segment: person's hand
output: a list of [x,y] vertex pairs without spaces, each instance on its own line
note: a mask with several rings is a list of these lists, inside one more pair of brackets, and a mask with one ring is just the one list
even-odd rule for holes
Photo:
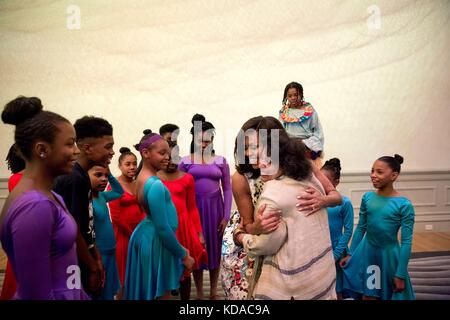
[[101,259],[99,259],[98,261],[97,259],[98,270],[99,268],[98,274],[99,272],[100,286],[103,287],[104,287],[105,282],[106,278],[106,272],[103,264]]
[[264,217],[263,214],[267,205],[263,203],[258,209],[253,226],[253,231],[255,235],[266,234],[274,231],[278,226],[281,220],[281,210],[272,210],[268,211]]
[[324,207],[323,195],[317,190],[314,188],[309,187],[311,188],[306,189],[304,194],[301,195],[296,198],[300,201],[296,204],[298,211],[303,212],[304,212],[306,216],[307,216],[316,212],[320,210]]
[[183,264],[187,270],[192,270],[195,260],[191,257],[188,250],[186,250],[186,256],[182,259]]
[[246,231],[244,227],[243,219],[241,218],[239,223],[237,227],[233,230],[233,240],[235,244],[241,246],[242,244],[242,239],[241,241],[237,240],[243,238],[238,236],[241,235],[245,235]]
[[101,281],[99,269],[98,268],[94,268],[89,270],[88,283],[88,291],[92,293],[95,292],[96,292],[100,289],[101,285]]
[[228,222],[224,219],[223,218],[218,227],[218,232],[219,234],[223,234],[227,225]]
[[351,255],[347,255],[346,257],[342,258],[339,262],[340,267],[342,268],[346,267],[347,264],[351,257]]
[[202,232],[199,232],[198,234],[199,240],[202,246],[205,247],[206,243],[205,245],[205,240]]
[[393,291],[397,293],[403,292],[405,288],[405,280],[397,277],[394,277],[394,289]]
[[236,239],[238,242],[239,243],[242,245],[243,244],[243,240],[246,234],[245,233],[241,233],[237,235]]
[[115,300],[122,300],[124,295],[124,287],[121,287],[118,291],[115,297]]

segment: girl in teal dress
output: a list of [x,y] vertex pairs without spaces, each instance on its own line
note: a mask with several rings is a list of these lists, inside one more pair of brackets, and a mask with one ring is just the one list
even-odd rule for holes
[[144,209],[147,215],[134,231],[130,239],[128,251],[124,293],[125,299],[130,300],[142,300],[165,299],[170,298],[170,291],[178,289],[184,269],[192,269],[194,262],[187,249],[183,248],[177,240],[175,233],[178,226],[177,213],[168,190],[156,175],[157,171],[167,166],[169,162],[170,149],[168,143],[160,135],[149,133],[144,136],[136,147],[140,152],[143,159],[143,166],[136,180],[137,191],[136,193],[138,201]]
[[[327,208],[330,232],[336,269],[336,292],[338,300],[343,299],[344,295],[342,269],[338,262],[348,254],[348,244],[353,233],[354,221],[354,212],[352,203],[348,197],[343,196],[342,204],[334,207],[329,207]],[[325,162],[325,163],[321,170],[330,181],[336,188],[340,181],[340,174],[341,170],[340,161],[338,158],[333,158]]]
[[[107,203],[113,200],[120,198],[123,194],[124,190],[120,184],[111,174],[108,168],[100,166],[95,166],[89,170],[89,176],[91,181],[92,189],[94,221],[94,226],[96,237],[96,245],[100,252],[105,271],[105,276],[103,280],[103,286],[100,297],[101,300],[114,300],[121,286],[120,283],[116,258],[116,241]],[[111,191],[104,191],[108,182],[111,184]]]
[[[340,264],[344,272],[344,287],[362,295],[363,300],[379,299],[384,300],[410,300],[415,299],[414,293],[407,270],[412,244],[414,220],[415,213],[412,203],[406,198],[402,196],[394,189],[393,184],[399,176],[403,158],[397,154],[393,157],[387,156],[379,158],[372,167],[371,178],[373,185],[378,191],[365,193],[361,203],[358,225],[354,233],[349,255],[341,260]],[[398,243],[397,234],[401,227],[401,244]]]

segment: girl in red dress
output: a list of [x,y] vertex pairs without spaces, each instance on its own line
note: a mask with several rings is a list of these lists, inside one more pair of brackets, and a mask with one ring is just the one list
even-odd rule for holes
[[[172,161],[172,156],[167,167],[157,173],[158,176],[171,193],[172,200],[176,208],[178,217],[178,227],[176,231],[176,236],[181,245],[186,248],[195,260],[193,270],[198,270],[202,265],[206,265],[208,261],[199,213],[196,206],[195,187],[194,178],[188,173],[178,170],[178,165]],[[180,292],[181,300],[189,300],[191,288],[191,271],[185,271],[180,283]],[[171,148],[171,155],[178,157],[178,147],[172,141],[168,141]]]
[[[131,152],[129,148],[124,147],[120,148],[119,167],[122,173],[117,179],[125,191],[122,197],[109,203],[111,219],[114,229],[116,240],[116,254],[119,276],[122,286],[124,285],[129,240],[131,235],[136,227],[145,216],[145,215],[137,201],[135,193],[135,178],[137,166],[137,157]],[[107,189],[110,190],[110,185]]]

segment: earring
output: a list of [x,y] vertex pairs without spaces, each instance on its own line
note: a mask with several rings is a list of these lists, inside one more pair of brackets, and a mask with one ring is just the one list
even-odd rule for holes
[[40,156],[41,158],[45,158],[45,154],[43,153],[41,153]]

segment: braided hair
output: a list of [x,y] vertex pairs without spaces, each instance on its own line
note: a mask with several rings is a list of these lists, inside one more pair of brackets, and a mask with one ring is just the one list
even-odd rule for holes
[[21,158],[20,153],[15,144],[13,144],[10,148],[6,158],[7,165],[9,170],[14,174],[15,174],[25,169],[26,164],[22,157]]
[[301,84],[296,82],[292,82],[285,86],[282,103],[284,106],[287,102],[287,96],[289,89],[295,88],[297,91],[299,95],[301,105],[304,101],[303,88]]

